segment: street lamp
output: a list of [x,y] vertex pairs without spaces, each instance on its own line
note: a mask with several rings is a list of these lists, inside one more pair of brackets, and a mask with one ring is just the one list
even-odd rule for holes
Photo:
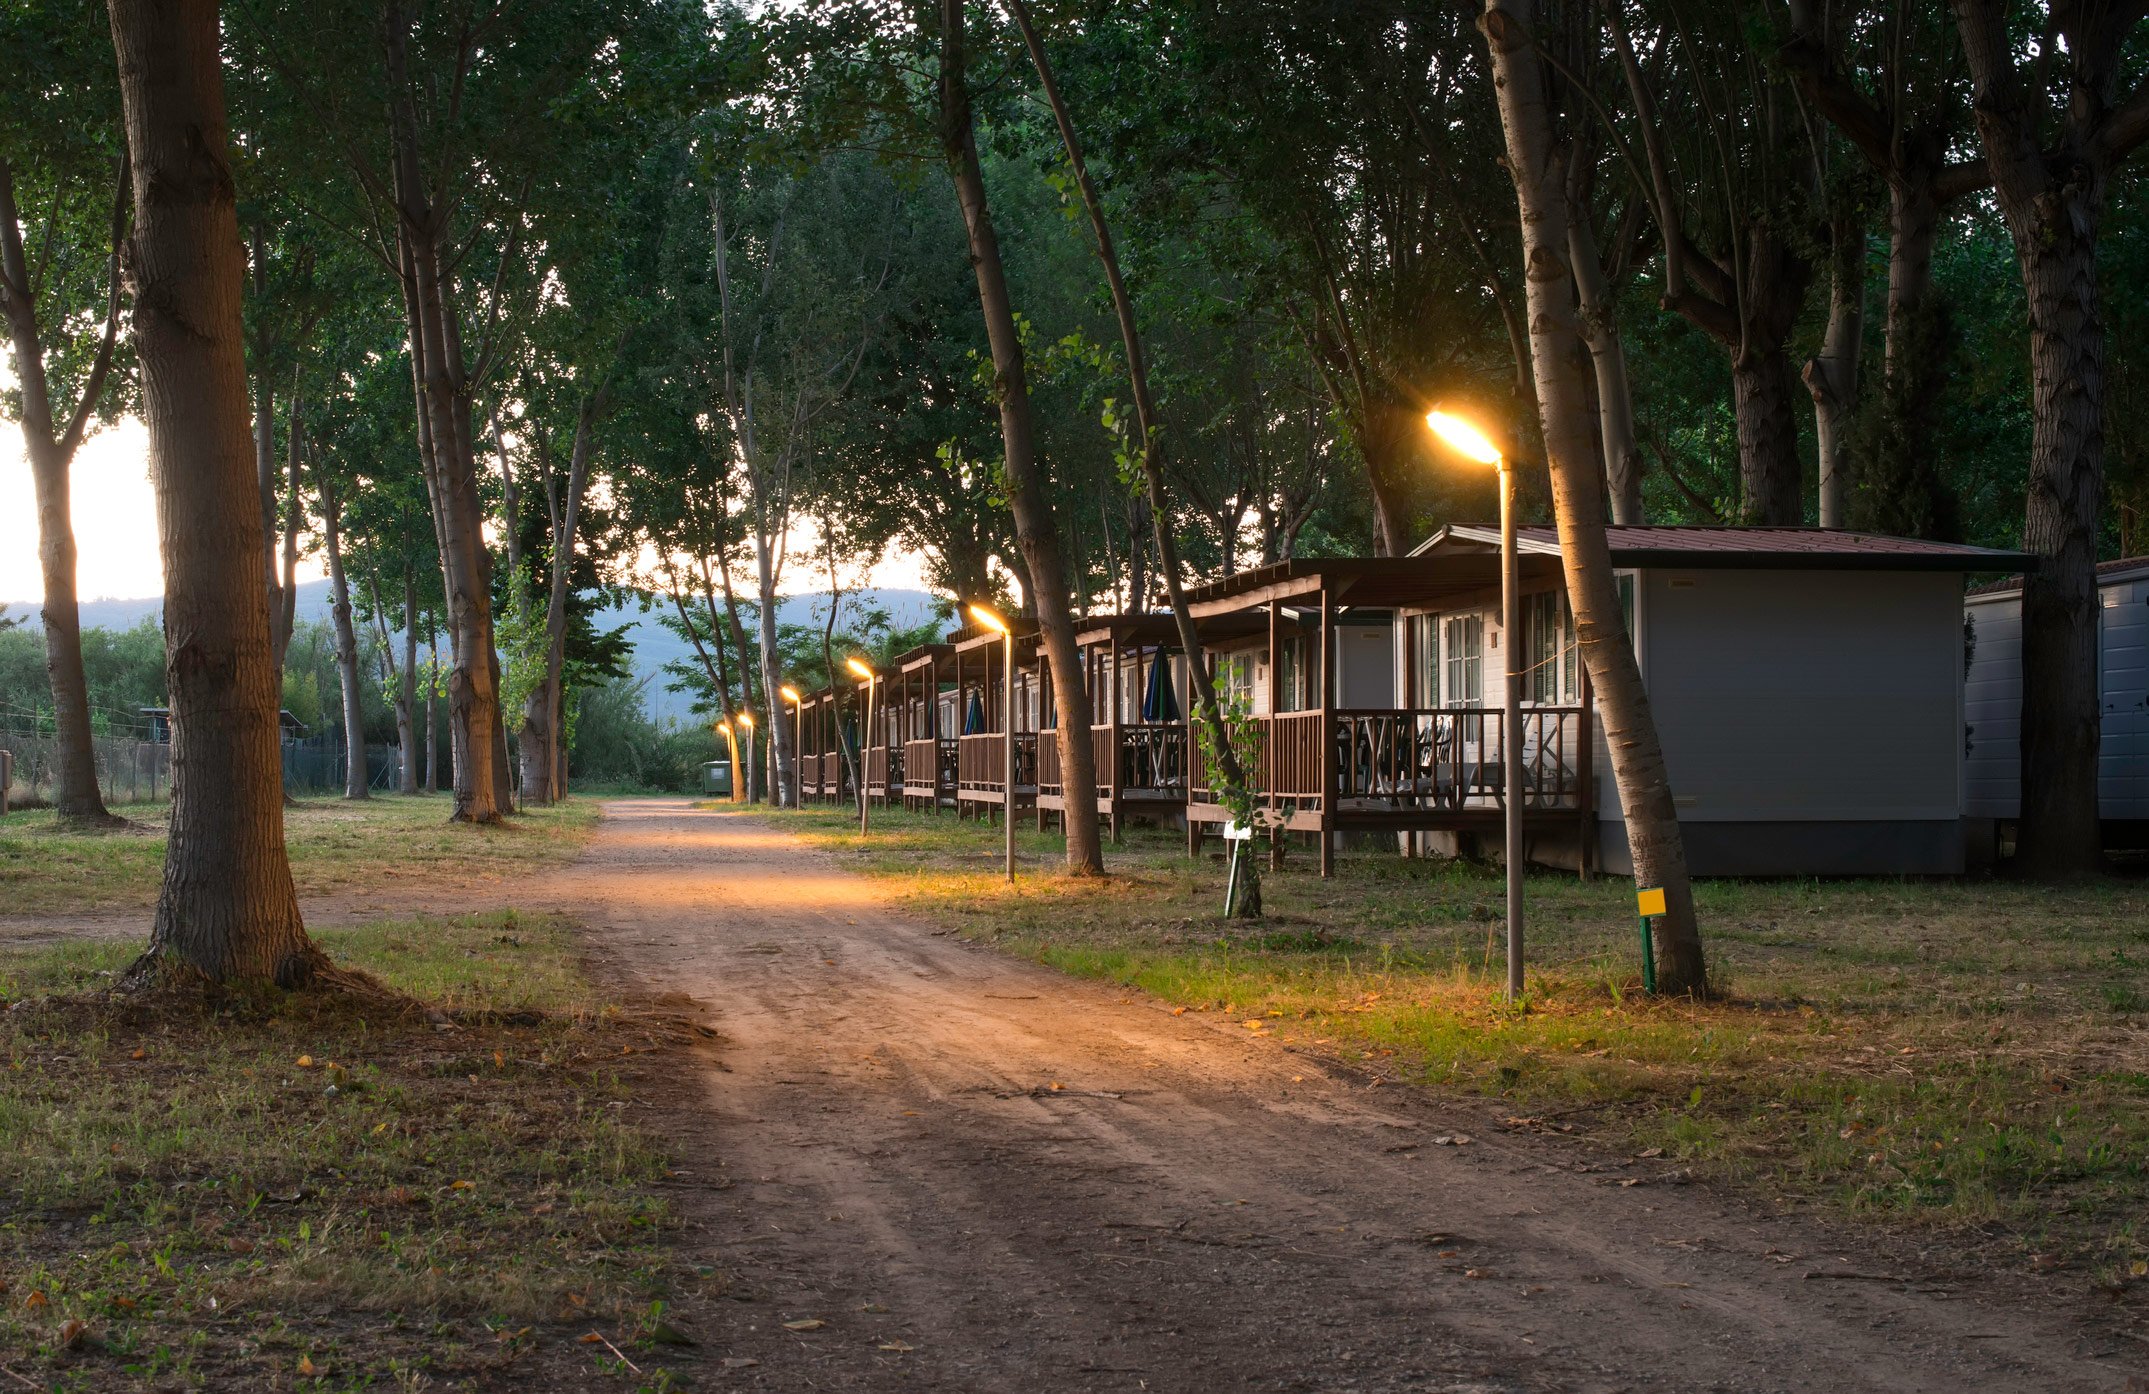
[[1513,470],[1502,452],[1476,425],[1461,417],[1435,407],[1427,416],[1428,427],[1450,450],[1474,462],[1493,466],[1498,473],[1500,488],[1502,627],[1506,655],[1502,742],[1505,771],[1505,849],[1507,884],[1507,994],[1512,1001],[1524,992],[1524,946],[1521,697],[1522,681],[1518,552],[1515,514],[1516,488]]
[[794,756],[792,768],[793,780],[794,807],[803,808],[802,792],[803,788],[802,775],[803,716],[802,711],[803,695],[792,685],[787,684],[779,686],[780,695],[794,705]]
[[[746,733],[747,755],[752,756],[754,720],[750,711],[742,710],[736,714],[736,720]],[[746,802],[752,803],[754,790],[753,782],[749,773],[745,779]]]
[[1003,825],[1005,832],[1005,875],[1011,884],[1015,877],[1014,799],[1015,795],[1015,750],[1014,743],[1015,705],[1013,677],[1014,635],[1010,625],[990,608],[974,603],[968,607],[971,617],[982,626],[1003,635],[1005,657],[1003,668],[1005,695],[1003,734],[1004,763],[1003,806]]
[[865,709],[863,715],[861,740],[858,758],[857,783],[861,835],[869,831],[868,765],[872,744],[872,722],[874,707],[874,696],[877,672],[854,656],[845,661],[851,672],[865,684]]

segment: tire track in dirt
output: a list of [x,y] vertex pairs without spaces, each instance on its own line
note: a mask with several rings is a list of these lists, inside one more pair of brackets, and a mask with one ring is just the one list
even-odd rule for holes
[[699,1379],[713,1387],[768,1390],[1160,1391],[2123,1390],[2149,1350],[2061,1308],[2047,1293],[2009,1276],[1933,1272],[1809,1220],[1772,1216],[1706,1185],[1672,1185],[1669,1169],[1601,1173],[1586,1143],[1498,1133],[1482,1106],[1386,1086],[1141,998],[965,944],[879,904],[877,888],[752,816],[639,800],[612,805],[583,859],[531,889],[539,900],[580,916],[601,967],[650,994],[689,993],[725,1038],[676,1123],[690,1251],[731,1276],[734,1296],[692,1310]]

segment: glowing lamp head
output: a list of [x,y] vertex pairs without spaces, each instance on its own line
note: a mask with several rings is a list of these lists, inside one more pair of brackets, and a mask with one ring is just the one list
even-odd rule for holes
[[1427,423],[1432,432],[1451,450],[1467,459],[1483,464],[1503,466],[1503,455],[1479,428],[1467,419],[1437,408],[1427,413]]
[[846,658],[846,664],[850,671],[861,681],[870,682],[876,677],[875,671],[855,657]]
[[729,734],[731,730],[730,722],[727,720],[719,720],[715,725],[714,729],[719,732]]
[[739,712],[736,718],[742,728],[750,731],[755,724],[750,712]]
[[802,702],[802,695],[792,686],[787,684],[780,687],[780,692],[785,699],[797,704]]
[[968,606],[969,613],[974,621],[982,626],[1002,635],[1011,634],[1011,628],[1005,620],[992,610],[982,605],[974,603]]

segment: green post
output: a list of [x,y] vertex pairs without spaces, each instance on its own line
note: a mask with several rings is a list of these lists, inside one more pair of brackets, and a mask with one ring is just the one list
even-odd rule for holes
[[1652,922],[1649,916],[1639,918],[1641,952],[1643,973],[1643,983],[1646,995],[1656,996],[1657,985],[1653,946]]

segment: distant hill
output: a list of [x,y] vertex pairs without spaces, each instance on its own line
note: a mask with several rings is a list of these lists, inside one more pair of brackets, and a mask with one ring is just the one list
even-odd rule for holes
[[[631,603],[602,612],[595,620],[601,629],[627,626],[633,647],[632,668],[635,679],[650,678],[643,695],[650,714],[657,719],[688,717],[690,702],[686,696],[665,691],[661,671],[668,662],[692,658],[692,648],[663,627],[656,614]],[[906,588],[874,588],[844,595],[842,612],[848,617],[867,605],[885,608],[898,628],[919,625],[931,617],[937,601],[929,592]],[[80,606],[83,626],[123,630],[160,617],[161,597],[138,599],[107,599],[85,602]],[[826,619],[826,594],[802,594],[783,598],[779,614],[780,623],[818,626]],[[322,580],[302,584],[298,589],[297,614],[302,621],[325,621],[330,618],[329,582]],[[21,616],[32,626],[37,625],[38,601],[8,602],[10,616]]]

